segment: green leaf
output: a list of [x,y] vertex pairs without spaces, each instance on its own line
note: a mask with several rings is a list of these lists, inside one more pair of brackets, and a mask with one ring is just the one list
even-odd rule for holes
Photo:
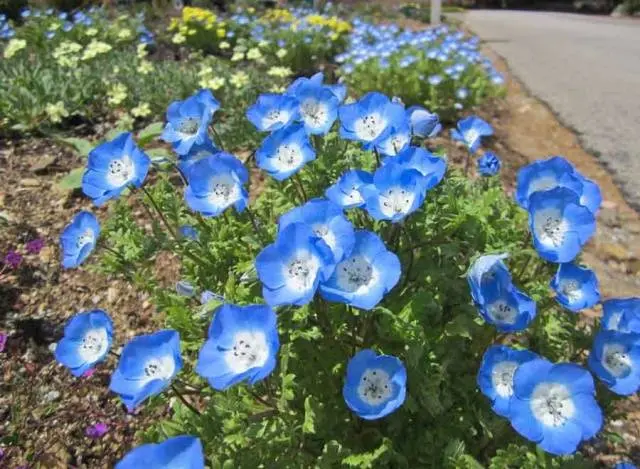
[[80,188],[82,185],[82,178],[85,171],[85,167],[81,167],[72,170],[57,183],[56,187],[63,190],[72,190]]
[[74,149],[76,152],[82,156],[87,157],[92,149],[94,148],[94,144],[88,140],[79,138],[71,137],[66,138],[59,138],[56,140],[67,145]]
[[316,433],[315,424],[316,414],[313,409],[312,396],[308,395],[305,399],[304,404],[304,410],[305,410],[303,426],[303,433]]
[[138,144],[141,148],[145,146],[159,136],[162,132],[164,126],[163,122],[155,122],[150,124],[140,131],[138,135]]
[[474,320],[475,318],[466,314],[459,314],[445,326],[445,334],[449,336],[457,336],[472,339],[474,333],[479,327]]

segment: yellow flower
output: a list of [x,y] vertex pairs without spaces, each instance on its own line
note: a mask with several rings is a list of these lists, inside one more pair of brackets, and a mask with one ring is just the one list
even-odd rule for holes
[[172,42],[175,44],[181,44],[186,42],[186,37],[183,35],[179,33],[176,33],[172,38]]
[[19,51],[26,47],[26,40],[21,39],[17,39],[13,38],[15,39],[11,39],[5,48],[4,53],[4,58],[8,59],[12,57]]
[[120,40],[126,40],[131,38],[132,36],[133,35],[131,30],[126,28],[124,29],[122,29],[118,32],[117,37]]
[[261,58],[262,54],[258,48],[252,48],[248,51],[246,56],[248,60],[256,60]]
[[231,61],[234,62],[240,61],[244,59],[245,55],[243,52],[234,52],[233,56],[231,57]]
[[137,57],[141,59],[147,56],[148,52],[146,44],[142,44],[142,43],[137,45]]
[[340,36],[339,34],[334,32],[330,35],[330,39],[333,41],[336,41]]
[[201,8],[193,7],[184,7],[182,11],[182,18],[184,22],[189,22],[214,23],[217,19],[217,17],[212,11]]
[[169,31],[172,31],[178,28],[179,24],[179,20],[176,18],[172,18],[170,22],[170,24],[168,28]]
[[81,58],[82,61],[89,60],[94,58],[98,55],[109,52],[112,48],[111,45],[94,39],[88,45],[85,49]]
[[188,36],[192,36],[196,34],[197,32],[197,30],[193,28],[188,28],[186,32],[187,37]]
[[228,42],[224,41],[222,41],[223,42],[220,42],[219,47],[222,51],[223,50],[230,48],[231,46]]
[[140,103],[139,105],[131,109],[131,115],[138,118],[142,118],[147,116],[151,114],[151,110],[149,104],[147,103]]
[[294,73],[293,72],[290,68],[286,67],[278,66],[274,66],[267,71],[267,74],[270,76],[285,78],[290,76]]
[[230,83],[237,88],[242,88],[248,84],[249,82],[249,77],[247,73],[243,71],[239,71],[232,75],[230,79]]
[[144,61],[141,61],[137,68],[138,73],[143,74],[141,75],[146,75],[150,73],[154,70],[153,64],[146,60],[142,60]]
[[95,28],[90,28],[86,30],[85,33],[87,36],[92,37],[98,34],[98,30]]
[[284,86],[275,85],[271,87],[270,92],[275,93],[282,93],[287,90],[286,89]]
[[224,38],[226,35],[226,30],[223,28],[218,28],[216,32],[218,38]]
[[205,81],[201,81],[201,86],[206,87],[204,88],[209,88],[215,91],[221,88],[225,85],[226,81],[227,80],[223,77],[216,77]]
[[261,40],[258,44],[259,49],[260,48],[264,48],[268,47],[270,43],[269,42],[265,40]]
[[71,68],[77,66],[79,59],[79,53],[83,48],[80,44],[70,41],[63,41],[53,52],[52,56],[54,57],[60,66],[67,67]]
[[286,50],[282,48],[276,52],[276,56],[280,59],[284,58],[287,54],[287,50]]
[[121,104],[127,97],[127,89],[125,85],[120,83],[117,83],[108,90],[107,95],[108,99],[108,103],[114,106]]
[[50,25],[48,29],[50,31],[54,31],[58,30],[61,26],[60,22],[56,22],[58,21],[55,22],[51,24]]
[[45,108],[46,113],[52,123],[57,123],[61,122],[64,117],[68,117],[69,114],[64,105],[63,101],[59,101],[54,104],[47,104]]

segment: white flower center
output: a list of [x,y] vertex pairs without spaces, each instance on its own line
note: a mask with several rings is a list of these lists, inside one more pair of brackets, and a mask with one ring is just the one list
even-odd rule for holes
[[376,284],[379,278],[379,274],[368,259],[360,255],[356,255],[339,263],[336,268],[337,282],[338,286],[344,291],[360,294],[369,289],[371,285]]
[[582,293],[581,284],[577,280],[571,279],[562,281],[560,285],[560,290],[563,295],[566,296],[571,303],[578,301],[583,297]]
[[262,122],[263,127],[267,128],[273,126],[274,124],[281,123],[283,124],[289,121],[290,113],[285,111],[275,109],[267,112],[265,116],[263,117]]
[[513,307],[503,300],[499,300],[490,304],[487,309],[487,314],[496,322],[504,324],[515,324],[518,314],[517,309]]
[[540,210],[534,214],[534,229],[540,242],[546,246],[558,247],[562,245],[569,228],[568,224],[563,218],[559,210],[551,208]]
[[296,144],[281,144],[276,151],[274,165],[279,170],[291,170],[299,167],[303,160],[302,152],[300,146]]
[[133,179],[134,173],[134,167],[133,162],[129,156],[123,156],[122,159],[115,159],[110,161],[107,172],[107,180],[109,184],[115,187],[120,187],[125,185]]
[[477,130],[472,128],[472,129],[467,130],[464,134],[464,138],[466,142],[470,145],[472,145],[480,138],[480,134]]
[[227,206],[240,198],[240,189],[238,185],[229,174],[219,174],[211,178],[210,183],[210,191],[207,199],[213,204],[217,206]]
[[331,231],[327,225],[319,223],[312,225],[312,229],[315,235],[323,239],[329,247],[333,250],[335,249],[337,241],[335,237],[335,234]]
[[530,406],[534,417],[546,426],[558,427],[567,422],[575,413],[575,408],[570,391],[566,386],[556,383],[544,382],[537,385],[533,391],[530,402]]
[[[608,322],[607,329],[610,330],[619,330],[621,320],[623,315],[619,312],[617,312],[612,314]],[[623,332],[625,331],[620,331]]]
[[379,369],[367,369],[363,374],[360,380],[357,391],[361,400],[371,406],[377,406],[388,401],[392,394],[392,383],[390,382],[390,378],[386,371]]
[[619,378],[628,375],[631,370],[633,363],[624,346],[620,344],[615,343],[611,344],[608,344],[603,347],[602,359],[602,363],[605,369],[611,373],[614,377]]
[[301,250],[296,252],[294,256],[284,267],[284,275],[288,288],[301,292],[307,291],[313,287],[320,265],[317,257],[307,251]]
[[243,331],[235,334],[233,347],[226,352],[224,357],[227,365],[234,373],[242,373],[254,367],[260,367],[264,365],[269,357],[269,349],[265,334],[261,331]]
[[409,143],[409,139],[407,134],[395,134],[390,140],[390,146],[393,151],[394,156],[399,152]]
[[319,127],[326,123],[328,119],[328,110],[326,106],[314,99],[307,99],[300,105],[300,112],[305,123],[311,127]]
[[554,188],[558,185],[555,177],[551,176],[545,176],[533,180],[530,184],[528,190],[527,197],[536,192],[542,191],[546,191]]
[[86,245],[94,242],[95,238],[94,232],[91,229],[87,228],[76,240],[76,246],[78,250],[80,250]]
[[159,379],[166,380],[171,378],[175,371],[175,362],[172,356],[164,356],[162,357],[152,358],[145,363],[144,370],[144,379],[148,381]]
[[103,329],[92,329],[88,330],[83,338],[79,348],[78,353],[85,362],[95,362],[107,352],[108,341],[106,329],[102,328]]
[[491,374],[492,385],[500,397],[510,397],[513,393],[513,379],[515,372],[518,367],[518,363],[513,361],[504,361],[494,365]]
[[345,192],[345,198],[349,199],[348,200],[348,203],[353,204],[359,204],[364,202],[364,199],[362,195],[358,189],[356,185],[353,185],[351,189],[347,191],[342,191]]
[[200,120],[194,117],[186,117],[180,121],[178,131],[188,138],[196,134],[200,126]]
[[374,113],[362,117],[356,120],[354,126],[356,135],[362,140],[367,141],[375,140],[382,132],[388,123],[378,113]]
[[414,194],[406,190],[399,187],[392,187],[380,194],[380,209],[385,216],[392,217],[397,214],[406,213],[410,210],[415,198]]

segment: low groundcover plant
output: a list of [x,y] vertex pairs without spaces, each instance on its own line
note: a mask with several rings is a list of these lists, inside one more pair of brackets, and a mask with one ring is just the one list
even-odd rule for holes
[[[82,312],[69,321],[55,357],[77,377],[101,363],[109,352],[119,357],[109,386],[131,412],[145,412],[146,406],[164,406],[171,395],[172,418],[156,424],[143,436],[149,442],[129,452],[115,467],[219,468],[292,467],[429,468],[454,467],[559,467],[569,463],[589,465],[576,451],[602,429],[604,414],[597,400],[608,403],[605,387],[617,394],[631,394],[640,386],[640,299],[607,300],[602,329],[594,338],[579,313],[601,301],[596,277],[576,256],[593,232],[601,200],[599,189],[561,157],[542,160],[519,171],[516,203],[506,197],[495,175],[501,169],[498,156],[487,151],[480,155],[481,138],[493,133],[489,124],[475,117],[461,121],[453,137],[469,147],[469,162],[477,158],[479,179],[448,165],[446,156],[430,147],[430,137],[439,131],[438,117],[424,108],[410,108],[376,91],[347,102],[345,88],[326,84],[321,74],[293,82],[283,94],[264,94],[246,110],[246,117],[265,136],[261,145],[240,158],[220,140],[215,116],[220,104],[207,89],[169,106],[163,139],[177,152],[173,159],[153,160],[128,132],[96,147],[90,154],[81,189],[97,206],[108,205],[109,219],[101,225],[88,211],[77,215],[61,236],[64,267],[78,267],[96,250],[101,251],[101,270],[125,276],[153,296],[167,328],[121,343],[126,331],[118,331],[105,311]],[[163,286],[153,275],[153,257],[160,251],[172,251],[181,261],[181,277],[174,289]],[[135,223],[128,200],[140,198],[153,222],[150,231]],[[260,170],[269,174],[264,184],[251,183]],[[584,351],[594,343],[586,365]]]

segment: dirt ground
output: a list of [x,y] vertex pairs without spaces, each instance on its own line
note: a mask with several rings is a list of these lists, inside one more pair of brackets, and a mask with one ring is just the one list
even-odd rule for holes
[[[77,380],[55,363],[48,345],[60,338],[64,321],[78,310],[100,307],[110,312],[115,321],[118,346],[131,336],[154,329],[163,320],[146,297],[121,279],[105,277],[85,269],[65,271],[60,269],[56,238],[73,213],[83,208],[95,210],[89,201],[78,194],[61,192],[54,184],[65,172],[82,164],[79,157],[51,140],[0,141],[0,210],[14,219],[7,227],[0,226],[0,255],[34,238],[45,238],[45,247],[39,255],[28,255],[18,270],[0,275],[0,331],[10,334],[6,350],[0,354],[0,446],[6,452],[0,467],[14,468],[27,463],[26,457],[35,455],[38,463],[29,467],[58,468],[108,468],[134,445],[135,434],[158,415],[143,411],[138,415],[129,415],[107,389],[110,372],[115,365],[111,357],[90,377]],[[503,176],[507,189],[512,191],[516,171],[522,165],[539,158],[559,154],[571,160],[583,174],[597,181],[603,192],[604,204],[599,216],[598,232],[585,251],[584,261],[597,272],[604,298],[637,295],[640,291],[640,216],[627,205],[607,172],[581,148],[575,135],[561,125],[548,108],[530,96],[508,72],[504,63],[496,58],[507,79],[508,94],[505,100],[483,106],[478,113],[489,120],[497,131],[488,146],[504,160]],[[597,441],[585,450],[609,467],[623,457],[640,461],[640,413],[637,396],[620,402],[618,409],[620,416],[608,421],[607,429],[621,435],[620,443],[614,444]],[[447,147],[451,161],[462,161],[465,152],[442,136],[435,143]],[[109,431],[98,440],[85,435],[86,427],[99,422],[107,423]]]

